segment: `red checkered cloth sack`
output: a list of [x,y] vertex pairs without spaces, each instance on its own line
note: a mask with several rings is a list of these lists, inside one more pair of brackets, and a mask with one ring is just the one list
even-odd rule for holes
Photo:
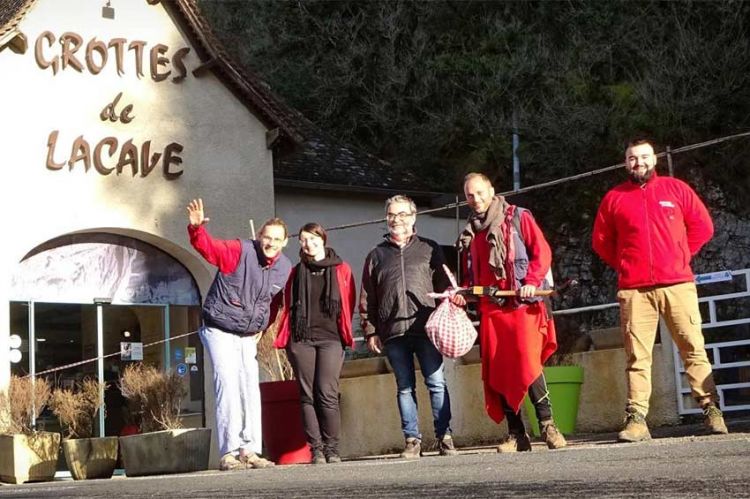
[[[424,327],[428,336],[439,352],[445,357],[456,358],[465,355],[472,347],[476,340],[477,332],[463,308],[454,304],[450,299],[450,294],[442,294],[443,298],[441,304],[433,311]],[[454,289],[458,288],[451,272],[444,265],[444,269],[448,276]]]

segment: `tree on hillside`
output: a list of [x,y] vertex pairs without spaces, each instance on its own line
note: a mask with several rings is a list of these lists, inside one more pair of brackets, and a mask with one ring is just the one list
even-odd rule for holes
[[[436,190],[455,191],[465,171],[480,168],[490,175],[501,189],[511,188],[511,135],[514,114],[521,137],[521,156],[525,186],[610,164],[621,159],[623,141],[636,132],[648,133],[660,144],[681,145],[747,129],[750,125],[750,49],[747,31],[750,2],[605,2],[592,1],[564,2],[375,1],[308,1],[280,2],[271,0],[199,1],[215,30],[238,60],[265,79],[276,92],[329,132],[403,168],[414,170],[430,180]],[[706,175],[730,188],[748,188],[745,174],[741,183],[727,177],[746,171],[747,160],[738,154],[747,144],[722,149],[726,163],[719,169],[706,169]],[[592,189],[588,206],[601,195],[601,189]]]

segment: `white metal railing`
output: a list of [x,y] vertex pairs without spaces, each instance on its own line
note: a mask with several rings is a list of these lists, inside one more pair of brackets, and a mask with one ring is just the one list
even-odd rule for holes
[[[743,278],[744,291],[704,297],[699,298],[699,303],[707,303],[708,311],[708,317],[703,318],[702,328],[705,336],[710,336],[709,330],[722,327],[750,324],[750,317],[741,317],[728,320],[718,320],[716,306],[718,302],[745,298],[750,300],[750,269],[709,273],[696,276],[696,282],[698,286],[710,283],[736,281]],[[750,334],[745,338],[731,341],[707,342],[705,347],[712,360],[712,369],[715,375],[723,370],[750,368],[750,354],[746,360],[724,362],[722,358],[724,351],[728,354],[731,349],[746,346],[750,347]],[[691,391],[682,378],[685,371],[678,351],[675,347],[674,352],[675,378],[677,389],[677,401],[680,414],[696,414],[701,412],[700,408],[695,407],[691,404],[686,403],[690,398]],[[721,411],[737,411],[750,409],[750,396],[746,397],[739,403],[727,404],[725,393],[732,390],[743,389],[750,389],[750,381],[743,381],[735,383],[717,383],[717,388],[720,398]]]

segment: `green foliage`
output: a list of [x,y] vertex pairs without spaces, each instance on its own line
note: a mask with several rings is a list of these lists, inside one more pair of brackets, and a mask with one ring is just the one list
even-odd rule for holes
[[[382,1],[282,1],[264,0],[222,1],[198,0],[218,34],[237,59],[267,80],[276,92],[329,132],[399,166],[419,172],[437,190],[454,191],[467,170],[481,169],[496,180],[499,191],[511,187],[510,137],[514,114],[520,134],[524,186],[616,163],[622,158],[623,142],[636,133],[650,134],[659,144],[678,146],[744,130],[750,125],[750,48],[748,29],[750,3],[738,1],[694,2],[578,1],[574,2]],[[731,168],[703,168],[707,178],[740,193],[734,174],[747,171],[747,161],[737,157],[747,144],[737,142],[725,155],[734,159]]]

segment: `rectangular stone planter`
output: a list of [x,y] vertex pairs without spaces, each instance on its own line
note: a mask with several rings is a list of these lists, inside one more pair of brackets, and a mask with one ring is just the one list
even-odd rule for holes
[[75,480],[106,478],[111,478],[116,465],[118,454],[118,437],[101,437],[99,438],[87,438],[67,440],[63,441],[63,449],[67,465],[72,475]]
[[211,430],[207,428],[169,430],[119,437],[119,439],[126,476],[139,476],[161,474],[183,473],[206,470],[208,466],[211,434]]
[[59,451],[61,437],[59,433],[43,432],[37,432],[30,435],[19,434],[5,435],[0,435],[0,481],[16,484],[32,481],[48,481],[54,478]]

